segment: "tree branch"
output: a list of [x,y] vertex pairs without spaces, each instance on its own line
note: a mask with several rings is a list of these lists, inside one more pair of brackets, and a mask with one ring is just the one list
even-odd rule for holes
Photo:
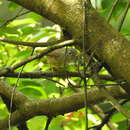
[[[17,110],[12,113],[11,116],[11,125],[15,125],[23,121],[26,121],[34,116],[39,115],[45,115],[51,117],[64,114],[66,113],[80,109],[84,107],[84,92],[80,92],[75,94],[73,94],[70,96],[68,96],[60,98],[55,98],[43,100],[31,100],[26,97],[22,94],[16,90],[14,94],[14,104],[17,104]],[[98,88],[93,88],[88,90],[88,103],[89,105],[94,104],[96,104],[105,100],[106,98],[106,97],[103,93],[102,94]],[[119,99],[126,98],[130,97],[119,87],[117,88],[115,87],[110,87],[106,89],[111,93],[111,94],[114,98]],[[1,81],[0,84],[0,96],[1,94],[3,95],[10,99],[12,90],[12,87],[8,86],[8,85]],[[0,129],[2,129],[8,127],[8,118],[7,118],[3,120],[0,120]]]
[[0,41],[4,42],[5,43],[17,45],[27,46],[32,47],[46,47],[50,46],[61,43],[61,42],[65,42],[62,40],[55,41],[45,42],[39,42],[41,43],[37,42],[29,42],[17,41],[4,39],[0,39]]
[[[20,76],[20,78],[42,78],[57,77],[61,78],[72,77],[82,77],[82,74],[78,73],[80,72],[76,72],[64,71],[66,72],[62,71],[64,72],[22,72]],[[19,73],[20,72],[8,72],[8,73],[1,75],[0,76],[5,77],[12,77],[17,78]],[[116,81],[114,78],[108,75],[98,75],[99,79],[104,80],[112,81]],[[91,73],[86,73],[86,77],[90,77],[92,76]],[[104,86],[106,85],[101,85]]]
[[54,49],[58,49],[66,46],[70,46],[74,45],[74,41],[76,40],[69,40],[65,41],[60,43],[60,44],[52,46],[44,50],[42,50],[44,51],[36,55],[32,56],[31,56],[28,58],[18,63],[17,63],[11,67],[10,67],[0,70],[0,75],[3,75],[13,71],[18,68],[34,60],[42,57],[46,55],[50,52],[56,50]]

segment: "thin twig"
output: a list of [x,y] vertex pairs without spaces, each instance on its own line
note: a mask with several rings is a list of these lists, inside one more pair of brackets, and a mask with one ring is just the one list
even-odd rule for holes
[[[105,117],[100,125],[100,127],[102,127],[109,121],[112,116],[117,110],[114,108],[112,108],[112,109],[105,113],[109,114],[105,116],[107,117]],[[120,105],[122,105],[129,101],[130,100],[125,100],[121,102],[120,101]]]
[[[87,82],[85,74],[86,72],[86,67],[85,63],[86,63],[85,57],[86,53],[85,55],[86,51],[86,46],[85,48],[86,42],[87,37],[89,42],[88,33],[88,19],[87,18],[89,14],[89,11],[91,7],[91,1],[89,0],[84,0],[83,3],[83,41],[82,45],[83,57],[83,75],[82,73],[83,77],[82,77],[84,84],[84,89],[85,95],[84,99],[85,109],[86,125],[86,130],[88,129],[88,103],[87,102],[88,98],[86,97],[88,97],[87,92]],[[88,65],[87,66],[88,68]]]
[[74,45],[74,41],[76,40],[69,40],[62,42],[60,44],[53,46],[52,46],[44,50],[42,50],[44,51],[36,55],[32,56],[31,56],[28,58],[18,63],[17,63],[11,67],[10,67],[0,70],[0,75],[3,75],[13,71],[18,68],[36,59],[38,59],[46,55],[50,52],[55,50],[66,46],[70,46]]
[[[22,68],[18,74],[18,75],[14,88],[13,86],[13,91],[11,95],[10,104],[9,112],[10,111],[11,113],[13,105],[14,94],[17,87],[18,83],[20,79],[21,73],[22,73],[24,68],[26,64],[25,63],[22,67]],[[8,123],[9,127],[9,130],[11,130],[11,114],[10,112],[9,117]],[[31,55],[32,56],[34,52],[35,48],[33,48]],[[20,128],[20,123],[19,126]],[[25,122],[24,124],[26,124]],[[23,125],[23,124],[22,123],[22,125]]]
[[1,39],[0,37],[0,41],[10,44],[19,45],[33,47],[46,47],[50,46],[61,43],[61,42],[65,42],[62,40],[55,41],[45,42],[29,42],[17,41],[13,40]]
[[45,130],[48,130],[50,124],[53,118],[52,117],[48,117],[45,128]]
[[[17,15],[12,18],[8,20],[0,26],[0,28],[5,27],[3,26],[7,26],[7,24],[8,24],[14,20],[18,17],[19,17],[26,14],[30,12],[31,11],[27,11],[22,13],[20,12],[24,9],[22,8],[18,13]],[[20,15],[20,13],[21,13],[21,14]]]
[[[20,78],[41,78],[54,77],[58,77],[65,78],[66,76],[64,75],[64,71],[62,72],[52,72],[54,73],[50,72],[22,72]],[[101,80],[105,80],[112,81],[120,82],[120,86],[121,85],[123,84],[123,80],[121,83],[121,81],[117,81],[112,77],[108,75],[98,75],[98,76]],[[18,76],[18,72],[8,72],[8,73],[0,75],[0,77],[12,77],[16,78]],[[68,77],[82,77],[81,73],[77,72],[73,72],[67,71],[66,73]],[[85,74],[86,78],[91,77],[91,73],[87,73]],[[105,84],[100,84],[100,86],[102,86]],[[91,85],[92,87],[96,85]]]
[[[102,127],[106,124],[107,124],[110,119],[117,110],[117,109],[113,107],[114,108],[112,108],[108,111],[104,113],[107,114],[104,118],[101,124],[90,127],[88,128],[91,129],[96,128],[97,130],[101,130]],[[125,100],[119,103],[121,105],[122,105],[128,102],[130,100],[128,99]]]
[[107,22],[109,23],[112,16],[113,12],[117,5],[119,1],[120,0],[116,0],[113,4],[111,9],[108,15]]
[[130,4],[130,0],[128,0],[128,2],[126,6],[123,14],[119,23],[117,30],[120,32],[123,25],[125,19],[128,12],[128,11]]
[[[104,95],[110,102],[113,106],[114,107],[120,112],[128,119],[130,119],[130,113],[126,110],[122,108],[122,107],[118,102],[109,92],[105,87],[99,87],[101,91]],[[95,73],[93,76],[93,81],[94,79],[95,83],[99,83],[99,85],[101,81],[100,80]]]
[[[113,125],[112,121],[110,119],[107,118],[107,120],[104,119],[106,118],[107,115],[104,112],[104,110],[99,105],[92,105],[90,107],[92,109],[92,111],[96,112],[97,115],[100,117],[102,121],[101,124],[95,126],[98,127],[102,128],[106,123],[108,127],[112,130],[117,130],[117,128]],[[105,120],[105,121],[104,120]]]
[[61,86],[65,87],[65,85],[55,80],[49,78],[45,78],[48,80],[55,83],[59,84]]

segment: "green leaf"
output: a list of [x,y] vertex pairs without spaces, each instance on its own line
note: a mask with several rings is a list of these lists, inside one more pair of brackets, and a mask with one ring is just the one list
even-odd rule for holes
[[37,99],[46,99],[47,97],[46,93],[44,92],[42,88],[33,86],[28,86],[19,88],[18,89],[26,95],[32,98]]
[[26,79],[24,80],[22,80],[21,83],[22,86],[37,86],[42,87],[42,83],[39,82],[39,80],[35,80],[27,79],[29,80]]
[[10,2],[8,5],[8,9],[11,11],[15,10],[17,8],[21,6],[19,6],[15,3],[14,2]]
[[16,54],[15,57],[19,59],[24,59],[30,56],[31,51],[29,50],[26,50],[22,51],[18,51],[20,52]]

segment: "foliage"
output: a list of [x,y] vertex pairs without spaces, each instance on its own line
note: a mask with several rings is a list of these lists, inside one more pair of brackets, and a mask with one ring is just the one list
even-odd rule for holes
[[[58,26],[51,23],[44,18],[35,13],[31,12],[11,20],[14,17],[20,12],[20,14],[27,11],[27,10],[11,2],[5,2],[4,0],[0,0],[0,38],[11,39],[9,40],[27,41],[42,42],[58,40],[62,36],[62,32],[60,31]],[[50,97],[61,97],[66,95],[70,95],[74,91],[70,88],[67,88],[65,83],[59,78],[54,78],[54,80],[61,82],[64,86],[64,87],[55,82],[51,81],[48,79],[20,79],[17,88],[20,91],[31,98],[36,99],[46,99]],[[32,48],[28,47],[19,46],[8,44],[9,43],[0,42],[0,69],[10,66],[19,61],[25,59],[30,56],[32,52]],[[72,112],[65,115],[56,117],[52,122],[50,126],[50,130],[78,130],[85,129],[85,120],[84,109],[83,109],[76,112]],[[50,68],[48,64],[46,64],[47,60],[46,56],[43,60],[39,59],[34,61],[30,63],[25,66],[23,71],[26,72],[39,71],[40,68],[43,71],[50,71]],[[93,5],[97,10],[103,17],[107,18],[109,12],[112,6],[113,0],[98,0],[97,6],[95,0],[92,0]],[[116,21],[119,21],[121,17],[123,11],[128,0],[124,0],[120,1],[113,13],[111,21],[112,26],[117,27],[119,23]],[[45,125],[46,118],[42,116],[38,116],[28,121],[29,128],[32,130],[38,130],[42,129]],[[119,130],[126,129],[124,123],[125,125],[125,118],[118,112],[113,115],[112,120],[118,128]],[[129,11],[121,32],[125,36],[130,40],[130,31],[129,27],[130,19]],[[96,114],[89,110],[89,116],[88,114],[90,120],[89,125],[91,126],[96,125],[100,123],[100,118]],[[7,110],[5,105],[0,100],[0,119],[4,119],[8,114]],[[17,78],[3,78],[5,81],[13,86],[16,82]],[[105,73],[109,74],[104,68],[100,73],[104,74]],[[72,78],[75,82],[79,82],[79,78]],[[89,79],[88,84],[93,84],[93,80]],[[108,130],[108,126],[104,126],[102,130]],[[128,103],[123,107],[128,108],[130,107]],[[105,111],[108,107],[104,105],[103,108]],[[44,26],[45,20],[48,24],[48,26]],[[17,71],[21,71],[20,67]],[[104,83],[110,83],[108,82],[104,81]],[[18,128],[13,128],[15,130]]]

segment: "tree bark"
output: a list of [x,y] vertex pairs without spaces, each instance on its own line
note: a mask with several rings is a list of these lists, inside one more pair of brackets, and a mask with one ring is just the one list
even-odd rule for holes
[[[20,92],[16,90],[15,89],[13,104],[15,104],[17,109],[11,115],[11,126],[24,122],[35,116],[40,115],[44,115],[52,117],[54,117],[58,115],[62,115],[69,112],[74,111],[75,111],[84,107],[84,96],[85,96],[84,92],[80,92],[67,96],[60,98],[53,98],[41,100],[33,100],[25,96]],[[91,105],[96,104],[102,102],[106,100],[106,96],[105,95],[100,89],[96,88],[91,88],[93,89],[88,89],[87,94],[88,104]],[[116,87],[107,87],[107,89],[111,94],[113,97],[119,100],[122,99],[126,99],[130,98],[130,96],[126,94],[124,90],[120,87],[118,86]],[[11,95],[13,91],[13,88],[5,83],[1,81],[0,82],[0,95],[4,96],[10,100]],[[0,129],[3,130],[3,129],[8,127],[8,117],[0,121]]]

